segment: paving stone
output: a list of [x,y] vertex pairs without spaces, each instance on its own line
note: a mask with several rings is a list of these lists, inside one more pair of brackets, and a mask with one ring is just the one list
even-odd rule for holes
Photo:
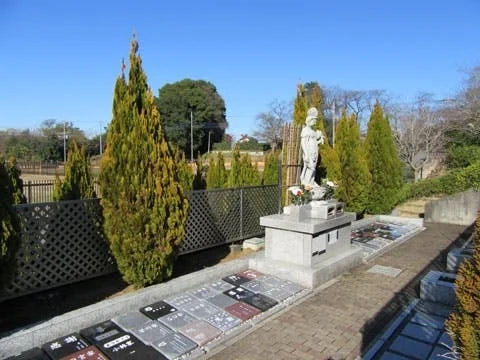
[[438,338],[440,334],[439,330],[432,328],[413,323],[408,323],[404,328],[401,333],[406,336],[407,336],[430,343],[435,343]]
[[84,349],[78,351],[66,357],[62,358],[62,360],[109,360],[96,346],[92,345]]
[[158,351],[168,359],[177,359],[183,355],[187,354],[196,348],[197,344],[183,335],[179,333],[172,333],[165,338],[153,344],[154,348]]
[[175,312],[168,315],[162,316],[164,317],[159,318],[159,321],[163,323],[165,325],[174,330],[177,330],[192,322],[196,320],[193,316],[190,315],[183,311],[180,311],[180,310]]
[[45,351],[51,359],[59,360],[65,357],[78,351],[86,348],[90,345],[77,333],[71,333],[71,334],[58,338],[43,345],[42,346],[43,351]]
[[182,309],[182,308],[190,303],[198,300],[198,298],[193,296],[187,293],[183,294],[182,294],[171,297],[165,298],[164,301],[169,304],[178,309]]
[[212,325],[224,332],[226,332],[240,325],[243,321],[237,318],[228,312],[222,310],[222,311],[216,313],[204,319]]
[[262,294],[254,294],[253,296],[243,299],[243,301],[250,305],[251,305],[263,312],[268,310],[272,308],[278,304],[278,302],[277,301]]
[[220,293],[213,297],[208,299],[207,301],[220,308],[220,309],[224,309],[236,303],[237,303],[237,301],[230,297],[222,293]]
[[415,340],[409,338],[404,336],[398,336],[391,345],[389,349],[399,353],[406,356],[413,357],[411,358],[422,360],[427,359],[430,352],[433,348],[432,346],[422,342]]
[[412,317],[410,321],[421,325],[432,327],[438,329],[442,329],[444,328],[445,318],[434,315],[422,313],[423,312],[416,312],[416,314]]
[[218,280],[220,281],[213,282],[208,284],[208,286],[214,290],[214,291],[222,293],[223,292],[230,289],[235,287],[236,286],[232,284],[224,281],[222,280]]
[[210,298],[213,297],[218,294],[218,292],[214,290],[209,286],[203,286],[189,291],[189,293],[196,297],[200,299],[205,299],[205,300]]
[[401,269],[385,266],[379,265],[374,265],[366,272],[370,273],[379,274],[394,278],[398,276],[402,271]]
[[237,274],[233,274],[222,278],[222,280],[231,284],[235,286],[240,286],[240,285],[249,281],[250,281],[250,279],[239,275]]
[[160,318],[161,317],[174,312],[178,310],[177,309],[164,301],[159,301],[144,307],[140,309],[141,312],[150,318],[154,320],[156,320]]
[[248,320],[261,313],[261,311],[254,307],[250,305],[243,302],[237,302],[237,303],[230,306],[225,309],[228,312],[234,316],[244,321]]
[[180,329],[179,328],[179,332],[201,346],[207,343],[220,336],[223,333],[219,329],[211,325],[207,322],[203,320],[197,320],[193,322]]
[[254,269],[248,269],[238,273],[238,275],[239,275],[246,278],[250,280],[256,279],[261,276],[262,276],[266,275]]
[[224,294],[230,297],[235,300],[240,301],[250,298],[254,295],[256,295],[254,293],[241,287],[238,287],[231,289],[224,292]]
[[127,331],[144,326],[148,322],[152,321],[151,319],[139,311],[132,311],[112,318],[112,321],[118,325],[123,329]]
[[169,328],[156,320],[151,320],[143,326],[132,330],[133,333],[143,342],[148,345],[152,345],[154,342],[159,341],[172,333],[174,331]]
[[223,310],[206,301],[198,300],[197,301],[189,303],[188,305],[184,307],[184,310],[188,312],[190,314],[199,319],[205,319]]

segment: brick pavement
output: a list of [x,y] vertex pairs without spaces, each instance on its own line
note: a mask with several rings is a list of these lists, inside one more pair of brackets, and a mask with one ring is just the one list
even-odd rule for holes
[[[315,292],[307,299],[261,325],[257,326],[254,331],[210,358],[215,360],[228,359],[303,359],[307,360],[336,359],[354,359],[364,352],[375,337],[393,318],[397,312],[418,294],[418,285],[422,276],[431,269],[444,269],[447,250],[466,230],[465,226],[438,224],[426,224],[427,229],[404,243],[368,263],[360,266],[332,281],[330,286]],[[401,274],[394,278],[379,274],[365,272],[375,264],[403,269]]]

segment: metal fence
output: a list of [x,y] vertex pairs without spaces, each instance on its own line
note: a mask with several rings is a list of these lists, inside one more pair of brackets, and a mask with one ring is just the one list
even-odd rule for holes
[[[54,180],[28,180],[23,182],[23,193],[27,199],[27,203],[35,203],[52,202],[53,198]],[[95,193],[99,196],[100,194],[100,187],[95,177],[93,181]]]
[[[108,247],[103,230],[103,217],[100,199],[68,201],[15,205],[22,227],[21,239],[15,254],[15,261],[10,279],[7,285],[0,289],[0,301],[72,283],[116,271],[116,267]],[[278,185],[229,189],[191,191],[187,194],[190,204],[183,245],[180,250],[180,255],[257,236],[263,235],[264,231],[259,224],[259,217],[280,212],[280,193]]]

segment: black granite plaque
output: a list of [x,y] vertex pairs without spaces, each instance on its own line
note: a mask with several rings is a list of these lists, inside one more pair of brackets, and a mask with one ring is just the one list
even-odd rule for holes
[[262,312],[267,310],[273,307],[279,303],[273,299],[261,294],[255,294],[252,296],[244,299],[242,300],[248,304],[249,304],[262,311]]
[[38,348],[34,348],[27,351],[21,353],[20,355],[9,357],[4,360],[51,360],[42,349]]
[[238,286],[249,281],[250,281],[250,279],[246,277],[238,275],[239,274],[232,274],[221,279],[224,281],[236,286]]
[[164,301],[159,301],[157,302],[147,306],[140,309],[141,312],[150,318],[154,320],[156,320],[163,316],[167,315],[176,311],[177,309],[172,306]]
[[89,345],[78,333],[73,333],[54,340],[43,345],[42,348],[48,355],[52,359],[59,360],[68,355],[72,354],[89,346]]
[[224,294],[230,297],[235,300],[239,301],[243,301],[248,298],[253,296],[255,294],[254,293],[241,287],[237,287],[232,289],[231,289],[224,292]]
[[61,359],[62,360],[109,360],[95,345],[91,345],[86,348],[78,351],[72,354]]
[[156,349],[168,359],[175,359],[179,358],[183,355],[189,353],[197,347],[196,343],[179,333],[172,333],[165,338],[153,344]]
[[107,340],[117,337],[119,334],[124,332],[120,327],[108,319],[107,321],[93,325],[80,331],[80,335],[86,339],[91,343],[97,345],[102,343]]

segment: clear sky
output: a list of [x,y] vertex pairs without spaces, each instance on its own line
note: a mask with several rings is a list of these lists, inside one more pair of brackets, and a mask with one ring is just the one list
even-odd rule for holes
[[409,101],[420,91],[432,92],[440,99],[450,97],[459,90],[465,71],[480,63],[480,0],[405,0],[399,1],[359,0],[134,0],[0,0],[0,129],[39,128],[42,121],[51,118],[69,121],[92,137],[110,122],[113,87],[123,58],[127,59],[132,32],[136,32],[149,85],[156,95],[163,85],[187,78],[208,80],[213,83],[226,103],[229,132],[237,138],[243,133],[253,134],[256,114],[268,110],[268,104],[275,99],[289,101],[294,98],[297,82],[317,81],[322,85],[362,90],[385,89],[401,102]]

